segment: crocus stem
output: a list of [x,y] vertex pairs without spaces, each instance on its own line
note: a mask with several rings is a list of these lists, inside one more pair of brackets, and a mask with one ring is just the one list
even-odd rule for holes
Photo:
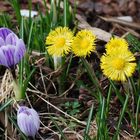
[[13,81],[13,88],[16,100],[19,100],[25,98],[25,95],[22,94],[20,87],[18,84],[17,80],[15,78]]
[[16,100],[19,100],[25,98],[25,95],[22,94],[20,86],[18,83],[18,81],[15,73],[15,69],[13,68],[14,69],[10,69],[11,73],[13,77],[13,88]]

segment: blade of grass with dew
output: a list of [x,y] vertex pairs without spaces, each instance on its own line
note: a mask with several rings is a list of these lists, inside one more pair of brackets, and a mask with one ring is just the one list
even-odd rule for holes
[[85,129],[84,136],[84,140],[89,140],[87,136],[88,136],[89,131],[92,118],[93,114],[94,105],[92,104],[88,118],[87,124]]
[[67,139],[59,126],[53,118],[51,115],[50,118],[59,132],[61,135],[63,139],[63,140],[67,140]]
[[0,106],[0,112],[4,110],[4,109],[12,104],[13,100],[14,99],[9,99],[9,100]]
[[130,94],[126,93],[126,97],[122,110],[120,114],[120,118],[118,122],[116,133],[114,135],[112,140],[117,140],[117,138],[119,134],[120,130],[120,126],[124,115],[125,111],[126,110],[129,97],[129,95]]

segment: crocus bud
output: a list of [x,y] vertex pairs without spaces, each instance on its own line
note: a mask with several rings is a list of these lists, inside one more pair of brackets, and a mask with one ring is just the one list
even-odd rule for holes
[[26,136],[30,136],[34,138],[36,134],[39,129],[40,125],[40,121],[38,113],[33,109],[23,106],[20,106],[17,113],[17,123],[20,129]]

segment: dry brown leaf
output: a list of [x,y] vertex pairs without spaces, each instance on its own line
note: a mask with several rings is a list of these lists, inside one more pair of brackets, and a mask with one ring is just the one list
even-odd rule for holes
[[127,22],[123,20],[118,19],[113,17],[109,18],[103,17],[100,16],[100,18],[107,22],[117,23],[125,26],[130,27],[135,29],[140,30],[140,24],[133,22]]
[[76,17],[78,20],[79,21],[78,26],[80,29],[89,29],[90,30],[96,35],[97,39],[107,42],[109,41],[112,36],[113,35],[109,33],[104,30],[100,29],[101,28],[92,27],[84,20],[85,19],[80,16],[80,15],[76,15]]

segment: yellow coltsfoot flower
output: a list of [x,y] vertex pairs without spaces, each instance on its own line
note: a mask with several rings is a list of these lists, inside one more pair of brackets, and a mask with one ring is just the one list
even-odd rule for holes
[[134,72],[136,67],[135,58],[133,54],[128,50],[126,52],[126,49],[117,49],[117,48],[112,50],[112,53],[108,54],[104,54],[101,58],[101,63],[100,65],[103,72],[105,76],[106,76],[112,80],[121,81],[126,81],[127,79],[127,77],[131,77]]
[[109,42],[108,42],[105,47],[106,49],[107,54],[108,53],[112,53],[112,49],[120,48],[121,49],[126,49],[127,51],[128,47],[128,44],[126,40],[122,38],[112,37],[114,38],[111,38]]
[[81,57],[87,57],[85,56],[92,54],[90,53],[95,51],[95,43],[96,37],[91,31],[87,30],[82,30],[78,32],[72,43],[72,50],[75,55]]
[[46,41],[47,49],[48,53],[53,56],[60,57],[65,55],[69,53],[71,49],[71,44],[73,40],[73,34],[71,30],[67,27],[57,27],[55,30],[51,31],[47,37],[46,36]]

